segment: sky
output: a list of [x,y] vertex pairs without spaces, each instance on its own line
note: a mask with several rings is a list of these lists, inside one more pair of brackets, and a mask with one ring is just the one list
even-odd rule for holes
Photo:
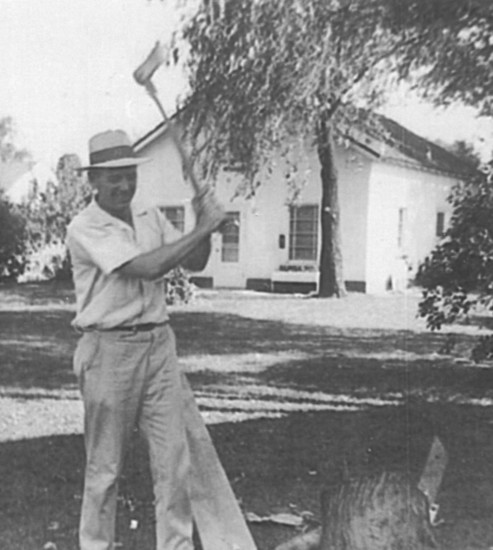
[[[87,141],[94,133],[111,128],[123,128],[135,141],[161,121],[155,105],[142,88],[135,83],[132,73],[145,58],[158,39],[165,43],[179,23],[177,0],[0,0],[0,116],[13,116],[17,130],[16,143],[28,149],[36,160],[54,167],[61,154],[77,153],[84,163],[87,159]],[[487,152],[493,150],[493,129],[491,121],[477,122],[466,109],[457,109],[445,114],[438,113],[428,106],[424,106],[406,94],[400,93],[394,97],[385,113],[415,132],[431,139],[474,141]],[[153,79],[167,111],[172,112],[176,102],[176,96],[184,87],[183,77],[161,67]]]
[[[55,164],[61,153],[74,152],[87,159],[87,140],[94,133],[111,128],[124,128],[134,140],[144,134],[161,120],[155,105],[142,87],[137,85],[132,76],[133,72],[145,58],[157,40],[166,42],[179,20],[172,0],[0,0],[0,72],[2,76],[0,90],[0,116],[13,116],[17,131],[16,142],[28,148],[36,159]],[[167,109],[173,109],[176,95],[184,82],[160,69],[154,79],[160,90],[160,96]]]

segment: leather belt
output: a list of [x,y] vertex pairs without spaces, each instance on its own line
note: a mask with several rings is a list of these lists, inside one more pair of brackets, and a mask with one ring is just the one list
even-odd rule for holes
[[147,332],[159,327],[162,327],[168,324],[168,321],[160,323],[147,323],[139,324],[128,326],[120,326],[112,327],[107,329],[103,329],[103,331],[115,331],[134,332],[132,333],[141,332]]

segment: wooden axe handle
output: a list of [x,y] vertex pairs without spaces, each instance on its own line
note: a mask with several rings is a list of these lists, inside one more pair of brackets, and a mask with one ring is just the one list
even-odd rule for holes
[[179,153],[181,159],[185,170],[192,184],[195,194],[202,194],[205,190],[207,186],[201,183],[196,179],[192,166],[191,160],[180,139],[179,139],[175,125],[169,118],[166,113],[158,96],[156,88],[149,79],[145,84],[145,86],[147,91],[156,104],[162,116],[165,123],[168,124],[171,136]]
[[155,46],[142,64],[134,71],[133,75],[136,82],[140,85],[144,86],[149,94],[156,104],[162,116],[165,123],[169,125],[170,132],[181,158],[184,169],[191,181],[195,194],[200,194],[204,193],[206,186],[197,180],[193,171],[191,160],[179,138],[174,124],[168,117],[158,96],[156,88],[152,82],[152,77],[154,73],[164,61],[166,56],[164,49],[158,41]]

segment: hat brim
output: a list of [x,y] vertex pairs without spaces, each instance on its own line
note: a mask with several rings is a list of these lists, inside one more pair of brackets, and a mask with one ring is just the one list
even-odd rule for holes
[[151,161],[151,158],[130,157],[128,158],[124,158],[112,160],[81,167],[76,170],[81,171],[85,171],[94,169],[107,168],[118,168],[135,166],[146,163]]

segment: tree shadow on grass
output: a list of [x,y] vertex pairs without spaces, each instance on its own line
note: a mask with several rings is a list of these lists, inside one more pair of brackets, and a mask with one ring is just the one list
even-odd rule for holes
[[[271,382],[281,381],[289,377],[301,383],[305,379],[320,375],[322,379],[357,381],[369,386],[373,380],[383,380],[389,376],[389,368],[394,374],[393,379],[400,378],[400,386],[406,384],[406,370],[401,368],[406,365],[420,376],[425,374],[430,364],[450,367],[451,356],[430,360],[429,355],[438,351],[446,339],[446,335],[405,331],[348,329],[287,323],[279,321],[253,319],[227,313],[180,311],[172,314],[172,324],[177,334],[179,355],[184,359],[196,356],[226,357],[234,356],[241,370],[243,357],[248,354],[259,357],[268,354],[285,358],[275,369],[270,369]],[[0,312],[0,385],[27,388],[75,388],[75,378],[72,371],[72,355],[79,335],[69,326],[74,312],[57,311]],[[288,363],[292,358],[301,355],[307,358],[298,362]],[[452,368],[449,372],[461,376],[464,369]],[[218,372],[216,378],[228,379],[228,372]],[[464,336],[459,339],[466,346],[470,337]],[[443,374],[429,375],[436,378]]]
[[[262,515],[280,511],[307,510],[319,515],[319,493],[322,486],[330,486],[345,477],[387,469],[405,471],[416,481],[421,472],[433,435],[438,434],[447,447],[450,457],[440,501],[446,522],[439,534],[449,541],[449,548],[461,550],[466,547],[464,540],[454,540],[454,520],[458,518],[467,522],[489,518],[493,512],[493,476],[490,466],[492,448],[491,427],[469,411],[452,407],[444,408],[434,406],[426,408],[390,408],[354,413],[293,414],[279,419],[260,420],[213,425],[210,430],[220,457],[236,494],[244,509]],[[81,436],[59,436],[0,444],[0,473],[2,481],[0,496],[0,547],[12,550],[38,550],[51,540],[59,550],[72,550],[76,548],[77,528],[82,486],[84,452]],[[121,484],[118,505],[118,540],[131,550],[153,549],[153,519],[151,484],[145,446],[136,437],[127,459]],[[251,528],[260,550],[266,550],[295,534],[290,529],[252,523]],[[139,520],[139,528],[132,531],[129,527],[131,518]]]
[[[249,318],[227,313],[195,312],[180,311],[172,314],[172,324],[177,335],[181,354],[185,356],[202,353],[215,354],[252,353],[293,351],[304,352],[314,355],[347,351],[365,353],[400,351],[422,355],[435,352],[441,348],[446,337],[442,334],[432,333],[417,333],[410,331],[351,329],[328,326],[288,323],[277,321]],[[463,336],[460,341],[471,341],[471,337]]]
[[292,387],[301,390],[359,395],[372,395],[376,396],[401,393],[404,397],[415,396],[446,399],[457,396],[473,398],[483,398],[493,386],[493,368],[476,368],[469,365],[453,364],[450,360],[444,359],[434,361],[428,360],[416,360],[412,361],[398,360],[353,359],[344,357],[328,358],[320,357],[303,360],[290,361],[275,365],[255,375],[256,382],[264,382],[275,386]]
[[54,310],[56,311],[0,312],[0,352],[1,356],[0,371],[0,385],[8,386],[52,388],[69,387],[74,387],[75,381],[72,371],[72,355],[78,336],[70,325],[74,312]]

